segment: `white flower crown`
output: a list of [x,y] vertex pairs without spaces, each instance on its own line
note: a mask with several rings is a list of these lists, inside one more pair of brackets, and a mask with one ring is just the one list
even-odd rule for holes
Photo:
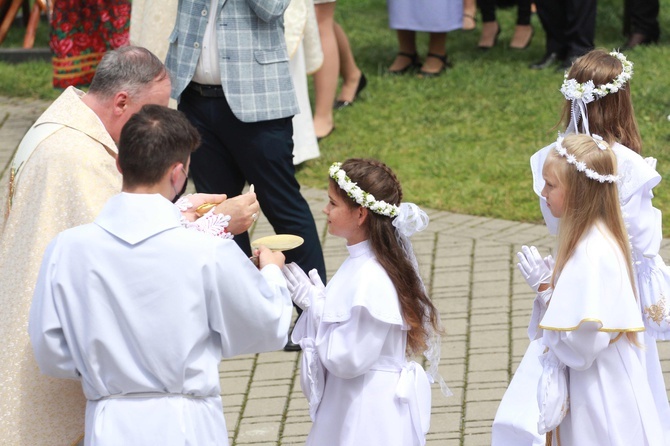
[[382,200],[377,201],[373,195],[364,191],[354,182],[347,176],[345,171],[341,169],[342,163],[336,162],[329,167],[329,176],[336,181],[339,187],[347,193],[347,195],[360,205],[378,214],[390,217],[398,216],[399,210],[398,206],[387,203]]
[[[618,181],[620,177],[616,175],[603,175],[587,167],[586,163],[582,161],[578,161],[574,154],[568,153],[566,149],[562,145],[564,137],[560,135],[559,136],[554,146],[554,148],[559,155],[565,158],[568,163],[576,166],[577,170],[584,173],[589,178],[600,182],[601,183],[614,183]],[[607,150],[608,146],[599,135],[594,134],[590,135],[600,150]]]
[[617,58],[621,63],[623,68],[621,73],[610,83],[604,84],[596,87],[592,79],[584,83],[579,83],[574,79],[568,79],[568,71],[565,72],[564,81],[560,89],[566,100],[582,100],[587,104],[603,97],[610,93],[615,93],[619,90],[632,78],[633,70],[633,63],[627,60],[624,54],[617,51],[611,51],[610,55]]

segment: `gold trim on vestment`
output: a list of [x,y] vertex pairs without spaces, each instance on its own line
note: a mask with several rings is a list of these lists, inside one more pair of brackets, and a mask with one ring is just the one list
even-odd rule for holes
[[85,434],[83,434],[71,445],[74,446],[78,446],[83,440],[85,436]]
[[[555,331],[574,331],[580,328],[581,325],[585,322],[596,322],[603,325],[602,321],[598,319],[586,318],[580,321],[576,326],[572,327],[550,327],[540,324],[539,328],[546,330]],[[605,332],[640,332],[645,331],[644,325],[643,327],[623,328],[600,328],[596,331]]]
[[9,188],[9,192],[6,212],[4,218],[7,219],[9,215],[11,209],[13,196],[15,191],[15,181],[16,173],[17,169],[13,167],[10,167]]

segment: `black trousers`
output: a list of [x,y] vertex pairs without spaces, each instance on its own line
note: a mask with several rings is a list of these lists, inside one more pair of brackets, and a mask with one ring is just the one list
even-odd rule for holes
[[[188,88],[182,94],[178,109],[184,113],[201,134],[202,144],[191,156],[190,170],[197,191],[204,193],[224,193],[231,197],[239,195],[247,182],[253,184],[262,210],[277,233],[300,235],[305,241],[302,246],[286,253],[286,262],[296,262],[306,272],[316,267],[325,285],[326,281],[325,265],[319,237],[309,205],[300,193],[300,186],[296,179],[293,161],[292,118],[288,118],[250,123],[242,122],[234,116],[225,97],[204,97]],[[234,240],[247,255],[251,255],[250,243],[248,233],[235,236]]]
[[[531,21],[531,0],[518,0],[513,3],[517,4],[517,18],[516,25],[529,25]],[[482,16],[482,22],[489,22],[496,21],[496,8],[497,0],[478,0],[477,5],[480,9]]]
[[537,12],[546,34],[546,53],[556,52],[560,57],[577,57],[585,54],[594,48],[594,43],[596,19],[596,0],[536,0]]
[[660,33],[660,29],[658,20],[659,10],[659,0],[624,0],[624,35],[628,36],[634,33],[640,33],[653,40],[658,40]]

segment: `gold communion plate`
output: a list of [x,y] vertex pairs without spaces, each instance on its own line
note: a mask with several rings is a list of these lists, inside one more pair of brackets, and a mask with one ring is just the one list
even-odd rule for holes
[[262,245],[274,251],[285,251],[293,249],[300,246],[304,243],[304,239],[299,236],[287,234],[280,234],[278,235],[273,235],[260,238],[251,242],[251,246],[255,249]]

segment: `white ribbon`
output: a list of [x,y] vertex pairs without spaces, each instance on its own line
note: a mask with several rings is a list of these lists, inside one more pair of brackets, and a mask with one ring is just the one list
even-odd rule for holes
[[431,396],[430,381],[426,373],[418,363],[412,361],[404,365],[396,389],[396,397],[403,403],[408,405],[409,410],[415,435],[419,442],[422,446],[426,444],[426,434],[430,428],[431,405]]
[[399,232],[406,237],[411,237],[414,233],[419,232],[425,229],[429,222],[429,216],[414,203],[403,203],[399,205],[399,213],[393,220],[392,224],[397,230]]
[[590,135],[589,126],[587,107],[588,102],[581,98],[579,99],[572,99],[571,112],[571,120],[565,133],[567,134],[572,133],[580,133],[578,129],[578,121],[581,116],[581,121],[583,133]]

